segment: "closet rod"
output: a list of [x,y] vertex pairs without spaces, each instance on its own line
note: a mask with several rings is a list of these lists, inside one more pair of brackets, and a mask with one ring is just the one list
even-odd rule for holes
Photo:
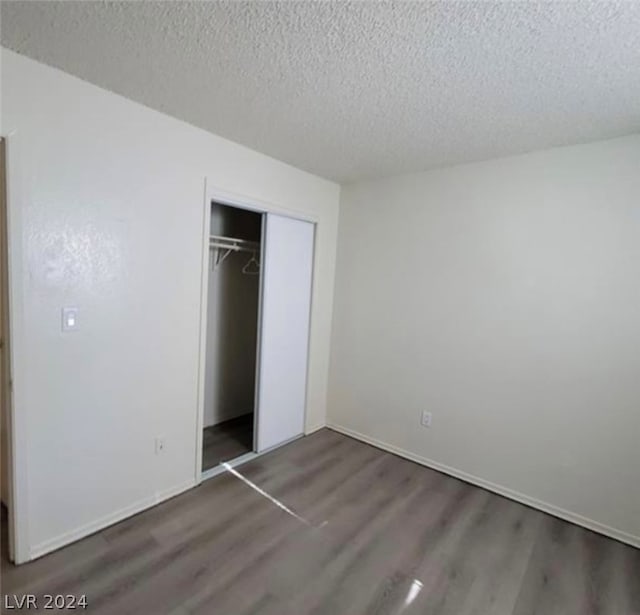
[[240,239],[229,237],[214,235],[210,235],[209,242],[210,247],[214,248],[235,251],[258,252],[260,248],[260,244],[257,242]]
[[260,243],[236,238],[214,235],[210,235],[209,240],[209,248],[216,250],[215,259],[212,259],[212,269],[214,270],[233,252],[239,252],[241,251],[254,253],[254,255],[260,251]]

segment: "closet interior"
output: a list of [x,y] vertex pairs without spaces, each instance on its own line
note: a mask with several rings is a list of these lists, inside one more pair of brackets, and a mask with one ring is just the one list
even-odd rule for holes
[[263,214],[213,202],[211,206],[207,311],[207,320],[202,465],[203,471],[256,450],[255,425],[256,374],[262,259],[261,245]]

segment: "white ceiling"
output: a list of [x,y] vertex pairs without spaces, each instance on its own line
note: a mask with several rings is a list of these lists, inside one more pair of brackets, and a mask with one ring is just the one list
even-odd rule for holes
[[640,2],[573,2],[195,2],[2,2],[2,45],[186,121],[317,174],[343,182],[612,137],[640,131]]

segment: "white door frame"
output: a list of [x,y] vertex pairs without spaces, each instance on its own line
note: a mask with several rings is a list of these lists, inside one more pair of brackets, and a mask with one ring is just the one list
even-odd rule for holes
[[2,136],[5,146],[6,238],[8,313],[8,358],[10,378],[7,413],[8,433],[9,523],[9,553],[15,564],[23,563],[31,559],[28,527],[27,420],[22,379],[24,368],[20,351],[24,346],[24,329],[22,303],[24,274],[23,265],[22,225],[23,171],[19,136],[16,130]]
[[[200,484],[203,479],[202,461],[204,411],[204,399],[206,372],[207,316],[208,282],[209,274],[209,242],[211,211],[211,203],[213,202],[262,214],[276,214],[310,222],[316,226],[313,232],[317,234],[318,217],[282,206],[264,201],[249,195],[231,192],[213,184],[210,180],[205,179],[202,237],[200,330],[196,430],[195,484]],[[307,355],[307,395],[305,399],[305,427],[308,411],[308,371],[311,346],[309,343]],[[258,357],[256,364],[256,379],[259,371],[260,321],[258,327],[258,342],[256,350]],[[315,276],[317,242],[314,242],[314,251],[312,281]],[[215,468],[207,472],[207,477],[217,474],[219,470]],[[262,275],[261,277],[259,307],[262,302]],[[258,384],[256,381],[256,411],[257,409]],[[265,220],[263,216],[262,231],[264,237]],[[264,242],[262,242],[260,251],[264,251]]]

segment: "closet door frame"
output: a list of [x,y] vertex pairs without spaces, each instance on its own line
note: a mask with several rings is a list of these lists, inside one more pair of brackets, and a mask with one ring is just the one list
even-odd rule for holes
[[[276,204],[260,200],[248,195],[227,191],[205,178],[204,201],[202,224],[201,300],[200,311],[200,327],[196,429],[195,483],[199,485],[203,481],[202,465],[204,410],[204,397],[206,373],[207,311],[209,266],[209,240],[212,202],[262,214],[261,243],[261,259],[264,255],[266,219],[266,214],[275,214],[292,218],[314,224],[314,235],[317,235],[317,217]],[[260,282],[258,316],[258,330],[256,350],[256,380],[254,404],[254,424],[253,447],[257,446],[257,414],[259,407],[259,388],[261,329],[262,329],[261,316],[264,276],[260,275]],[[305,398],[304,421],[306,426],[308,400],[309,360],[311,345],[309,340],[307,352],[307,377]],[[314,241],[313,254],[311,296],[311,308],[313,305],[313,281],[315,274],[317,241]],[[268,451],[254,452],[241,457],[242,461],[248,460]],[[215,468],[207,472],[207,478],[225,470]],[[312,314],[310,314],[309,325],[309,336],[312,324]]]

